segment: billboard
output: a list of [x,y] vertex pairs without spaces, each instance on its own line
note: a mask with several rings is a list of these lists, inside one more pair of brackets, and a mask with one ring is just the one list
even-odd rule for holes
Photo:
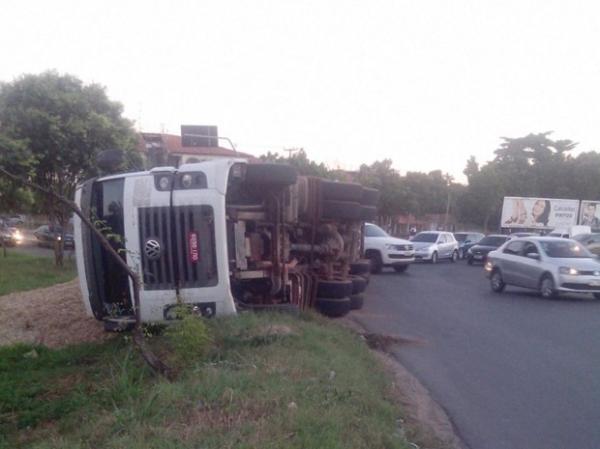
[[[579,200],[536,198],[512,197],[505,197],[504,199],[501,220],[501,227],[506,228],[536,228],[543,229],[566,228],[577,224],[579,205]],[[598,210],[600,213],[600,206]]]
[[600,201],[587,201],[585,200],[581,202],[579,218],[579,225],[585,225],[589,226],[593,229],[597,229],[600,228]]

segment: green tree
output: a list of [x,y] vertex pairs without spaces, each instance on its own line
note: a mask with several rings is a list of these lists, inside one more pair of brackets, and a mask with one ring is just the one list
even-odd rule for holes
[[294,166],[300,175],[309,176],[316,176],[320,177],[331,178],[332,174],[325,164],[316,162],[309,159],[306,152],[303,148],[298,149],[292,149],[289,156],[283,156],[277,153],[269,152],[259,157],[263,162],[280,163],[288,164]]
[[[11,171],[26,175],[28,179],[67,198],[73,198],[77,183],[98,174],[98,168],[95,162],[97,154],[103,149],[118,148],[126,152],[126,164],[121,168],[125,170],[141,164],[141,159],[135,150],[136,138],[130,121],[122,117],[122,105],[109,100],[103,87],[96,84],[85,85],[77,78],[50,71],[37,75],[24,75],[12,82],[0,84],[0,164]],[[48,215],[50,220],[64,227],[71,213],[65,206],[44,196],[35,194],[37,210]]]

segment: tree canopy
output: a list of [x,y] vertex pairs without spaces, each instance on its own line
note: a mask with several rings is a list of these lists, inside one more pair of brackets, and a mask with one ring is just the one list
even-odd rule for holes
[[[95,162],[97,154],[102,150],[116,148],[124,150],[127,156],[123,170],[141,164],[141,159],[135,150],[136,139],[131,122],[122,116],[122,107],[119,103],[109,100],[103,87],[96,84],[85,85],[82,81],[72,76],[49,71],[38,75],[24,75],[12,82],[0,84],[0,165],[11,171],[25,176],[30,180],[67,198],[72,198],[77,184],[85,179],[98,175],[98,168]],[[36,205],[40,212],[46,213],[59,222],[64,223],[68,214],[62,207],[44,198],[36,196]],[[8,193],[6,189],[0,186],[5,197]]]

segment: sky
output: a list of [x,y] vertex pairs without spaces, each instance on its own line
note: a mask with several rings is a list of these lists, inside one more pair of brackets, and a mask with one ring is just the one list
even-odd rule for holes
[[305,148],[310,158],[336,168],[357,169],[360,165],[389,157],[400,172],[441,170],[464,182],[463,170],[471,154],[480,162],[491,160],[502,136],[517,137],[533,132],[554,131],[554,137],[579,141],[578,151],[600,150],[600,3],[592,1],[439,1],[265,0],[243,1],[108,1],[104,2],[4,0],[0,33],[0,81],[9,82],[24,73],[38,73],[51,69],[105,86],[110,99],[123,103],[125,116],[135,121],[138,131],[179,133],[181,124],[218,125],[220,135],[229,137],[239,150],[257,155],[289,148]]

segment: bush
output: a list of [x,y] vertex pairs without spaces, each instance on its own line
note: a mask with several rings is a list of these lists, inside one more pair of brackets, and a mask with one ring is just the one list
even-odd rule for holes
[[167,328],[166,334],[172,346],[176,356],[182,361],[189,360],[191,361],[205,356],[210,348],[212,340],[207,327],[203,319],[193,314],[188,310],[182,307],[178,315],[179,319]]

